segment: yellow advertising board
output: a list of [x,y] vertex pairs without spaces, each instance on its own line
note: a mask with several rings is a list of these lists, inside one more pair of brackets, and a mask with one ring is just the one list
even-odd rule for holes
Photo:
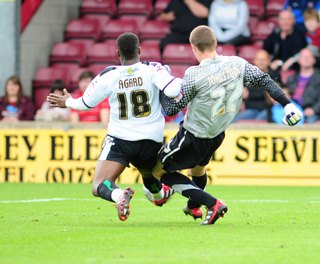
[[[214,184],[229,184],[233,185],[244,184],[283,185],[320,185],[320,132],[316,130],[279,130],[275,129],[267,130],[259,130],[231,129],[226,132],[226,138],[220,149],[216,152],[208,166],[209,181]],[[26,182],[43,183],[47,182],[70,183],[89,183],[93,180],[95,166],[106,131],[102,129],[91,130],[87,129],[72,129],[68,130],[58,129],[0,129],[0,182]],[[127,168],[120,179],[120,183],[132,183],[141,181],[139,174],[134,168]],[[177,129],[165,130],[165,138],[170,138],[175,135]]]

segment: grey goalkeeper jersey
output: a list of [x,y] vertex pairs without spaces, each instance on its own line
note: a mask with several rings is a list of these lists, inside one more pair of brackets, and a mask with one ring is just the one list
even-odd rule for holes
[[213,138],[221,133],[229,126],[240,109],[242,99],[243,87],[262,88],[266,90],[272,97],[282,105],[286,105],[289,101],[279,86],[271,79],[269,75],[263,72],[240,57],[234,56],[218,56],[213,59],[207,59],[202,61],[199,66],[193,66],[188,69],[185,74],[182,86],[182,91],[183,95],[182,99],[178,102],[161,94],[160,98],[162,106],[166,114],[170,116],[175,115],[187,105],[188,106],[183,125],[185,129],[192,133],[195,136],[199,138]]

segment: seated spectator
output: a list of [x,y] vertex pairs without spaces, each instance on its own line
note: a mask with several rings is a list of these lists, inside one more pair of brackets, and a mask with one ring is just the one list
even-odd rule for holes
[[307,45],[306,39],[304,33],[295,26],[295,22],[293,14],[290,10],[285,10],[280,12],[278,20],[279,22],[279,28],[274,29],[272,33],[266,38],[264,42],[263,47],[272,57],[272,61],[270,67],[275,70],[282,66],[285,61],[299,52],[303,48]]
[[288,78],[287,85],[289,89],[289,92],[293,100],[294,100],[304,109],[305,121],[307,123],[313,123],[320,119],[320,71],[314,67],[316,61],[314,55],[309,49],[306,48],[300,51],[300,56],[298,61],[300,68],[298,73]]
[[297,26],[298,27],[303,30],[305,31],[304,16],[303,14],[306,9],[316,9],[319,13],[320,7],[320,1],[318,0],[287,0],[284,5],[283,10],[287,9],[291,10],[294,15]]
[[[71,123],[84,122],[101,122],[105,124],[108,124],[109,120],[110,106],[107,98],[99,104],[94,108],[88,111],[80,111],[72,109],[71,110]],[[79,79],[78,90],[73,93],[73,98],[77,98],[82,96],[85,90],[95,76],[94,73],[93,73],[89,71],[85,71],[80,75]]]
[[242,45],[250,43],[250,32],[248,24],[249,20],[249,9],[247,3],[243,0],[214,0],[211,5],[208,19],[208,23],[215,33],[218,43],[225,44]]
[[33,103],[29,97],[23,95],[23,88],[20,80],[18,76],[12,76],[6,81],[5,88],[5,96],[0,98],[0,120],[8,122],[13,122],[29,120],[33,120],[34,116],[35,108]]
[[[285,114],[284,108],[279,103],[275,101],[270,97],[270,100],[272,100],[271,114],[271,118],[270,122],[272,122],[278,124],[283,124],[282,120]],[[291,103],[293,103],[302,113],[303,111],[303,110],[301,106],[294,101],[295,100],[290,99]],[[288,87],[282,86],[283,90],[289,99],[290,98],[289,91]],[[302,116],[301,121],[299,121],[298,125],[300,125],[304,123],[304,116]]]
[[[313,52],[316,57],[319,57],[320,43],[320,29],[319,16],[318,12],[314,9],[307,9],[304,13],[304,23],[307,30],[307,31],[306,35],[308,44],[307,48],[308,48]],[[282,70],[288,70],[292,65],[298,61],[299,55],[301,53],[297,53],[292,57],[287,60],[282,66]]]
[[[270,104],[267,95],[263,89],[259,89],[249,88],[244,87],[243,97],[245,106],[245,110],[239,113],[236,117],[234,122],[237,122],[241,120],[263,120],[268,121],[268,109],[270,108]],[[270,69],[270,65],[271,59],[269,54],[264,50],[259,50],[256,54],[254,58],[253,62],[258,68],[264,72],[268,73],[271,77],[271,78],[277,82],[281,82],[281,78],[278,72]]]
[[200,25],[207,25],[208,23],[207,19],[210,5],[213,0],[171,0],[166,8],[160,15],[160,20],[171,23],[171,32],[161,40],[160,45],[160,49],[162,53],[166,45],[173,43],[189,43],[189,35],[192,30],[196,27]]
[[[50,103],[46,100],[42,105],[41,107],[36,113],[35,119],[38,121],[69,121],[70,119],[70,109],[66,108],[50,107]],[[63,94],[63,90],[66,86],[65,82],[62,80],[55,80],[52,84],[50,88],[50,93],[58,94],[61,95]]]
[[281,77],[278,71],[276,71],[270,68],[271,62],[271,58],[269,54],[266,50],[262,49],[258,51],[257,51],[253,60],[253,64],[257,66],[258,68],[264,72],[269,74],[272,79],[278,83],[282,83]]

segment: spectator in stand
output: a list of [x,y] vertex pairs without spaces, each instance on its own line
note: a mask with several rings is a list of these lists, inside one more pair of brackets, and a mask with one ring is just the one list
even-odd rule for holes
[[[243,96],[245,106],[245,110],[239,113],[236,117],[234,122],[237,122],[241,120],[263,120],[268,121],[268,111],[270,108],[270,102],[266,93],[263,89],[249,88],[244,87]],[[281,78],[279,72],[275,71],[270,68],[271,59],[269,54],[264,50],[259,50],[255,55],[253,62],[259,69],[266,73],[268,73],[273,80],[279,83],[281,82]]]
[[297,27],[304,31],[306,30],[304,22],[304,11],[307,9],[314,9],[318,11],[319,13],[320,9],[320,1],[318,0],[287,0],[283,8],[284,10],[287,9],[291,10],[294,15]]
[[[314,9],[307,9],[304,13],[304,23],[307,30],[307,31],[306,35],[308,44],[307,48],[309,48],[317,58],[319,58],[320,42],[320,29],[319,16],[318,12]],[[299,55],[301,53],[297,53],[292,57],[287,60],[282,66],[282,70],[288,70],[292,65],[298,61]]]
[[212,0],[171,0],[166,8],[160,15],[160,20],[171,23],[171,32],[161,40],[160,45],[160,49],[162,53],[166,45],[173,43],[189,43],[189,35],[192,30],[196,27],[200,25],[207,25],[209,21],[207,21],[209,10]]
[[264,42],[263,47],[272,57],[272,61],[270,67],[275,70],[282,66],[285,61],[297,53],[307,45],[306,39],[304,33],[295,26],[295,20],[293,14],[290,10],[285,10],[280,12],[278,20],[279,22],[279,28],[277,28],[266,38]]
[[5,86],[5,96],[0,98],[0,120],[8,122],[16,122],[20,121],[33,120],[34,116],[35,108],[33,103],[28,96],[23,95],[23,88],[19,77],[15,75],[7,79]]
[[[84,122],[101,122],[107,125],[109,121],[110,107],[108,99],[107,98],[98,105],[92,109],[88,111],[80,111],[72,109],[71,110],[71,123]],[[85,71],[80,75],[79,80],[79,88],[72,96],[75,98],[81,97],[84,93],[84,92],[95,76],[95,74],[89,71]]]
[[298,62],[300,67],[300,69],[298,73],[288,78],[287,85],[289,89],[289,92],[293,100],[294,100],[304,109],[305,121],[307,123],[313,123],[320,119],[320,71],[314,67],[316,60],[312,52],[308,48],[304,48],[306,49],[301,50]]
[[248,24],[249,20],[249,9],[247,3],[243,0],[214,0],[211,5],[208,20],[209,26],[213,29],[216,34],[217,39],[218,43],[225,44],[232,44],[237,46],[246,44],[250,43],[250,32]]
[[[66,108],[63,108],[51,107],[49,102],[45,101],[37,112],[35,118],[38,121],[69,121],[70,119],[70,109]],[[50,88],[50,93],[58,94],[59,95],[63,95],[63,90],[66,86],[65,82],[62,80],[57,79],[53,82]]]

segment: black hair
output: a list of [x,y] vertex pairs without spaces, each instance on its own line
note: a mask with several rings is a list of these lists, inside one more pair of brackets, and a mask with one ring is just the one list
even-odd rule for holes
[[62,90],[67,87],[66,86],[66,85],[64,81],[60,79],[57,79],[53,81],[50,87],[51,94],[52,93],[56,90],[64,91]]
[[117,43],[120,56],[122,57],[126,60],[131,60],[137,58],[139,54],[139,41],[138,37],[134,33],[128,32],[120,35],[117,39]]

